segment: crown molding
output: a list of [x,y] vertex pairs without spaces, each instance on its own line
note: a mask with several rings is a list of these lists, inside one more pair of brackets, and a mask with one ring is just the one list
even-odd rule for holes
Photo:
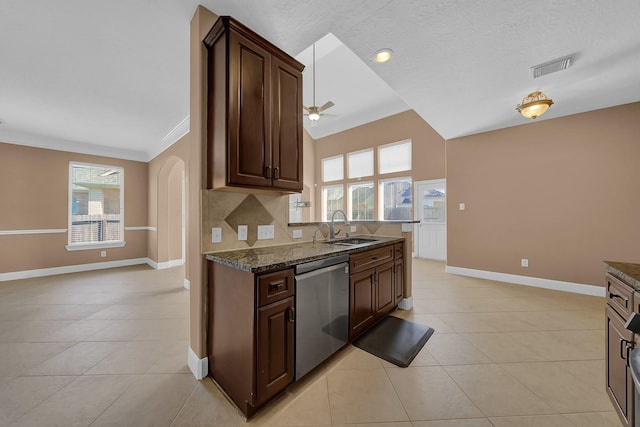
[[147,157],[147,161],[150,161],[156,157],[189,132],[190,128],[190,116],[188,115],[170,131],[167,134],[162,140],[160,146],[161,148],[149,152]]

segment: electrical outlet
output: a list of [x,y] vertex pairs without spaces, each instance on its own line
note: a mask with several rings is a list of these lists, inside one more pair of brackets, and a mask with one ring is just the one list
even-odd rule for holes
[[351,225],[350,228],[350,232],[356,232],[357,228],[357,226],[353,225]]
[[218,243],[222,242],[222,229],[218,227],[215,227],[211,229],[211,235],[212,243]]
[[101,251],[100,254],[101,257],[106,257],[107,255],[107,251]]
[[521,266],[524,267],[528,267],[528,259],[523,258],[522,260],[521,258]]
[[303,237],[303,233],[301,229],[300,231],[299,229],[297,230],[293,230],[293,232],[292,234],[294,239],[302,238]]
[[275,236],[275,232],[274,225],[258,225],[258,240],[274,239]]
[[248,226],[246,225],[238,225],[238,240],[241,241],[245,241],[247,240],[248,230]]

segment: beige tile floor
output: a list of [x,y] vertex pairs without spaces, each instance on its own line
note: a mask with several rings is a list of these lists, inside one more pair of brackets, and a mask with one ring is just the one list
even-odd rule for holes
[[[396,311],[395,315],[434,327],[436,332],[409,368],[398,368],[349,345],[265,408],[247,424],[263,426],[349,426],[464,427],[557,426],[606,427],[620,424],[604,391],[604,299],[445,274],[443,262],[413,260],[414,310]],[[209,379],[197,382],[187,369],[189,293],[182,288],[182,268],[156,271],[142,266],[0,283],[0,426],[241,426],[245,423]]]

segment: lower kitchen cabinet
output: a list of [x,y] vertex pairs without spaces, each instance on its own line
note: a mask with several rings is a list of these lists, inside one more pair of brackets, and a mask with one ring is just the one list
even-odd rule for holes
[[375,320],[376,295],[375,274],[375,269],[362,272],[350,275],[350,311],[349,315],[350,335],[351,340],[373,324]]
[[609,306],[606,307],[607,321],[607,340],[606,357],[607,361],[606,382],[607,392],[613,404],[621,419],[626,426],[632,425],[634,404],[634,385],[627,359],[633,342],[633,333],[627,330],[624,326],[625,321]]
[[294,380],[294,281],[293,268],[262,274],[253,274],[219,263],[209,262],[208,304],[209,304],[207,349],[210,375],[245,416],[249,417],[261,406],[287,387]]
[[257,315],[257,397],[256,404],[260,405],[284,389],[294,379],[294,300],[292,296],[281,301],[258,308]]
[[394,258],[394,245],[389,245],[384,247],[368,250],[350,256],[350,311],[349,316],[350,340],[354,339],[380,318],[392,311],[397,304],[396,280],[397,276]]
[[632,310],[633,289],[611,275],[607,275],[606,335],[606,390],[620,419],[624,426],[634,425],[634,386],[628,362],[629,353],[634,347],[634,334],[625,328],[625,323]]

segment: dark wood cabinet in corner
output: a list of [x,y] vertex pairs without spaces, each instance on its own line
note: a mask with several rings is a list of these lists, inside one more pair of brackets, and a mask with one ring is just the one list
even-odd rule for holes
[[206,264],[208,268],[208,303],[207,346],[209,365],[209,374],[218,385],[246,417],[250,417],[263,405],[287,387],[294,380],[294,281],[293,268],[260,274],[254,274],[210,261]]
[[207,147],[207,188],[239,190],[243,188],[297,192],[302,191],[303,146],[302,64],[231,17],[221,16],[203,42],[208,50]]
[[626,284],[610,274],[606,274],[607,281],[606,330],[606,390],[621,421],[625,427],[634,425],[634,386],[628,361],[629,353],[634,347],[634,334],[625,328],[625,323],[633,309],[633,289]]

